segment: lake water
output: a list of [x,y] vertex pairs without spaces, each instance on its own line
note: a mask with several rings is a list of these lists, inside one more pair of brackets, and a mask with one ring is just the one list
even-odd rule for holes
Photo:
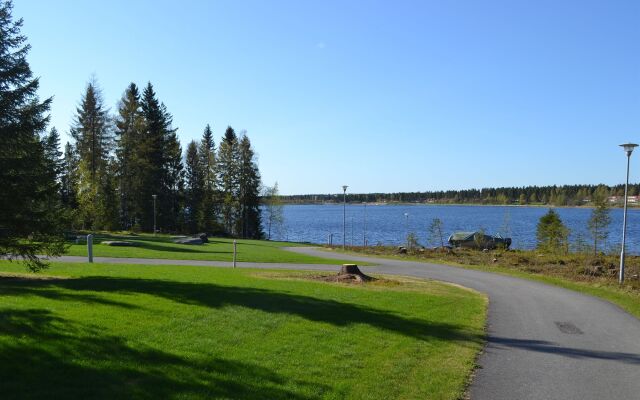
[[[442,222],[445,241],[453,231],[470,231],[482,229],[488,234],[499,233],[506,237],[512,237],[512,248],[531,249],[535,247],[536,226],[540,217],[549,209],[545,207],[417,205],[379,205],[367,204],[366,209],[366,238],[369,245],[381,243],[387,245],[397,245],[405,243],[407,232],[415,232],[421,245],[432,246],[428,241],[428,228],[433,218],[439,218]],[[333,234],[333,244],[342,244],[343,220],[343,205],[284,205],[285,231],[280,235],[272,233],[272,240],[283,240],[316,243],[327,243],[329,234]],[[593,210],[586,208],[557,208],[556,210],[565,224],[571,231],[572,242],[581,238],[586,241],[591,241],[586,224]],[[347,244],[362,246],[364,237],[365,208],[364,204],[347,204],[346,211],[347,229],[346,238]],[[627,252],[640,255],[640,209],[628,209]],[[610,209],[611,221],[609,238],[606,244],[608,250],[619,248],[621,239],[623,209]]]

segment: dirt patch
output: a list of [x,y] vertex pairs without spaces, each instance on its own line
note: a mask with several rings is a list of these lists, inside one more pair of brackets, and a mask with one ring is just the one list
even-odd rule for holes
[[368,282],[378,281],[379,279],[363,274],[342,274],[338,273],[337,275],[333,275],[318,277],[312,277],[312,279],[317,280],[328,282],[350,283],[355,284],[360,284]]

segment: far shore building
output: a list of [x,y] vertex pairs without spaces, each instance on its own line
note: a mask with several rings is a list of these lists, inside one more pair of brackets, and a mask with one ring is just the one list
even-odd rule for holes
[[[624,199],[624,196],[611,196],[607,199],[609,203],[622,203]],[[630,204],[636,204],[640,203],[640,196],[636,195],[634,196],[627,196],[627,202]]]

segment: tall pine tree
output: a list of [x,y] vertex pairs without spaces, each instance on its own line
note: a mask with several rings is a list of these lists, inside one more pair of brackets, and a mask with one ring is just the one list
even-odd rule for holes
[[[145,122],[145,134],[141,141],[140,154],[148,166],[141,178],[143,185],[141,189],[142,203],[151,202],[152,195],[157,195],[157,213],[158,229],[173,231],[177,229],[179,224],[179,213],[181,209],[184,174],[182,160],[182,151],[176,134],[176,130],[172,128],[172,116],[158,99],[151,83],[149,83],[143,92],[141,103],[142,112]],[[153,207],[145,207],[142,217],[142,227],[146,230],[152,230],[153,224]]]
[[200,221],[202,221],[202,208],[205,176],[201,158],[198,152],[198,146],[194,140],[188,144],[185,156],[185,187],[185,210],[184,210],[186,230],[190,233],[195,233],[201,229]]
[[163,189],[166,193],[166,203],[167,213],[165,219],[166,229],[170,231],[177,231],[184,223],[183,207],[184,199],[184,166],[182,160],[182,149],[177,134],[177,129],[172,128],[172,116],[167,110],[165,105],[161,103],[161,109],[165,126],[164,132],[163,165]]
[[109,194],[105,192],[111,186],[109,172],[110,153],[113,147],[113,139],[111,122],[96,81],[91,81],[87,86],[82,98],[73,124],[70,132],[75,141],[75,148],[78,154],[78,169],[79,173],[77,191],[80,215],[85,228],[94,229],[106,228],[111,225],[110,221],[113,210],[104,208],[111,205],[106,200]]
[[264,236],[261,223],[260,192],[261,190],[261,179],[254,153],[248,136],[243,134],[239,143],[239,159],[238,180],[239,188],[238,193],[239,217],[236,223],[236,232],[240,232],[240,236],[244,238],[260,239]]
[[65,147],[62,165],[62,171],[60,180],[61,190],[61,198],[62,204],[70,219],[71,228],[78,229],[77,212],[78,205],[77,198],[77,194],[76,190],[78,181],[78,161],[77,154],[71,143],[67,142]]
[[241,233],[235,230],[236,224],[238,206],[239,188],[239,149],[237,136],[233,128],[229,126],[226,130],[218,150],[218,178],[220,186],[222,200],[221,209],[221,216],[223,225],[226,232],[231,235],[236,235]]
[[30,47],[21,33],[22,19],[14,21],[12,15],[12,1],[2,1],[0,5],[0,143],[0,183],[3,187],[0,191],[0,256],[23,259],[31,270],[37,270],[47,266],[35,256],[39,254],[60,255],[64,249],[63,222],[55,171],[47,155],[47,142],[41,140],[40,136],[45,130],[49,117],[45,114],[50,110],[51,98],[40,101],[37,95],[39,80],[33,76],[26,58]]
[[201,219],[199,224],[206,233],[218,233],[219,229],[218,224],[218,214],[219,210],[218,203],[219,196],[218,193],[217,170],[216,152],[213,134],[208,124],[205,128],[198,152],[200,159],[200,163],[203,169],[204,175],[204,187],[201,208]]

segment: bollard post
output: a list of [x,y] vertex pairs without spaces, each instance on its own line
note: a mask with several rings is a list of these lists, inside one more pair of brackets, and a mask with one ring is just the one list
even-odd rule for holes
[[88,261],[89,263],[93,263],[93,236],[94,235],[90,234],[88,235],[87,236],[87,245],[88,257]]
[[234,239],[233,244],[233,268],[236,268],[236,263],[237,245],[237,240]]

